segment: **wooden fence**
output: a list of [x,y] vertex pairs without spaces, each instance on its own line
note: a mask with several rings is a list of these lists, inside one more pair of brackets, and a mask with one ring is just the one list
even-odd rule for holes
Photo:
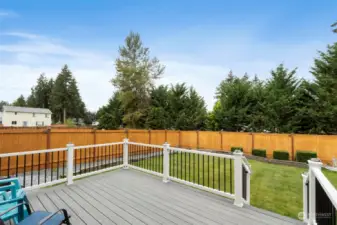
[[164,142],[168,142],[172,146],[186,148],[225,151],[230,151],[230,147],[242,147],[245,154],[251,154],[252,149],[267,149],[267,158],[272,158],[273,151],[278,150],[288,151],[290,156],[290,160],[294,160],[295,153],[299,150],[304,150],[317,152],[319,158],[325,162],[331,162],[332,158],[337,156],[337,135],[310,135],[288,134],[252,133],[197,131],[148,130],[106,130],[84,129],[73,128],[65,129],[48,129],[44,128],[36,129],[0,129],[0,153],[7,153],[65,147],[67,143],[72,142],[77,146],[122,141],[126,136],[130,141],[137,142],[163,145]]

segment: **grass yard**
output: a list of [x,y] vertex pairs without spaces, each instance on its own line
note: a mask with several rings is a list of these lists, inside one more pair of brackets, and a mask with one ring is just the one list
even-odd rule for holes
[[[279,165],[271,164],[253,160],[249,160],[252,167],[251,186],[251,205],[297,219],[298,213],[302,211],[302,179],[301,174],[308,169]],[[227,159],[226,160],[215,157],[204,157],[200,156],[198,161],[197,155],[185,153],[171,155],[170,162],[170,175],[182,179],[229,192],[233,192],[234,179],[233,170],[234,162],[230,163],[231,160]],[[153,171],[161,172],[162,164],[162,157],[153,157],[152,159],[140,160],[136,162],[131,163],[144,168],[152,168]],[[337,173],[325,170],[323,170],[324,173],[337,189]],[[223,173],[225,165],[227,173]],[[230,174],[232,165],[232,176]]]

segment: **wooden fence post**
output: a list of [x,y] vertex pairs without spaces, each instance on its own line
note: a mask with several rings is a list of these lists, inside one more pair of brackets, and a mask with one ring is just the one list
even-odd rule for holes
[[167,130],[165,128],[165,142],[167,142]]
[[[50,149],[51,147],[51,129],[49,126],[45,132],[47,136],[46,139],[46,149]],[[47,153],[45,157],[46,157],[45,160],[46,162],[47,160],[47,169],[50,163],[50,158],[51,158],[49,153]],[[52,152],[51,154],[53,154]]]
[[128,139],[129,137],[129,133],[127,128],[124,129],[125,137],[126,138]]
[[181,147],[181,130],[179,130],[179,137],[178,144],[179,146],[177,147]]
[[149,144],[151,144],[151,129],[149,129],[148,132],[149,140]]
[[[97,143],[96,136],[96,128],[94,128],[92,132],[93,132],[94,138],[93,136],[94,142],[95,145]],[[93,158],[93,162],[97,161],[96,160],[96,147],[94,147]],[[90,160],[90,155],[89,157],[89,162]],[[75,157],[76,159],[76,156]]]
[[251,147],[251,153],[254,148],[254,133],[251,133],[251,139],[252,137],[251,144],[252,142]]
[[221,138],[220,142],[221,146],[221,150],[223,150],[223,142],[222,138],[223,140],[222,135],[222,131],[224,130],[220,130],[219,134],[220,132],[220,138]]
[[291,140],[291,154],[292,156],[291,157],[292,161],[295,161],[294,146],[294,138],[293,134],[290,134]]
[[198,150],[200,146],[199,145],[199,130],[196,131],[197,135],[197,148]]

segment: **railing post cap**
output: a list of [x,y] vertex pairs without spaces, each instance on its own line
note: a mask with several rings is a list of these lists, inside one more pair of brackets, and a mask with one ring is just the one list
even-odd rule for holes
[[243,152],[239,150],[235,150],[233,153],[233,155],[239,156],[243,156]]
[[73,147],[75,145],[71,142],[70,141],[67,145],[67,147]]
[[305,178],[308,177],[308,172],[305,172],[300,175]]
[[165,142],[164,144],[165,146],[169,146],[171,145],[167,142]]
[[313,158],[309,160],[308,161],[309,167],[312,167],[321,168],[323,164],[319,158]]
[[124,142],[128,142],[128,138],[124,138],[123,140]]

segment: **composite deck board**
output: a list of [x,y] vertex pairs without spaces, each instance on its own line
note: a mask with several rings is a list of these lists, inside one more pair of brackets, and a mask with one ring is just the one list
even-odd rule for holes
[[[214,198],[211,198],[209,202],[207,202],[207,208],[212,209],[205,212],[206,216],[211,214],[218,213],[216,216],[220,219],[226,220],[230,220],[231,222],[235,222],[239,221],[243,223],[245,222],[251,224],[255,224],[255,221],[257,221],[256,224],[270,224],[270,222],[278,222],[278,219],[271,219],[271,221],[266,222],[260,219],[259,215],[252,215],[248,213],[242,212],[242,208],[238,208],[233,205],[229,208],[228,205],[220,207],[218,203],[213,204]],[[187,191],[181,189],[182,192],[175,192],[173,188],[172,194],[170,190],[167,193],[178,203],[183,202],[191,207],[188,209],[195,208],[195,212],[202,213],[204,212],[204,208],[206,203],[204,198],[196,198],[196,194],[200,194],[204,195],[206,193],[203,191],[199,192],[196,188],[192,193],[189,187]],[[161,184],[152,178],[144,182],[144,187],[152,188],[151,196],[155,194],[154,192],[159,193],[158,199],[161,193],[156,190],[159,190],[157,186]],[[227,199],[222,198],[220,203]],[[142,185],[138,184],[137,189]],[[169,184],[162,184],[164,185],[171,185]],[[133,179],[137,179],[136,177]]]
[[108,172],[78,180],[72,185],[68,186],[64,184],[52,187],[35,190],[27,193],[31,204],[34,210],[43,210],[54,211],[58,208],[66,208],[72,217],[71,220],[73,225],[82,224],[94,225],[99,224],[195,224],[226,224],[230,225],[235,224],[278,224],[282,225],[295,224],[303,224],[302,222],[270,212],[249,206],[245,206],[240,208],[233,205],[233,201],[220,196],[173,182],[163,183],[160,178],[141,172],[130,169],[128,170],[119,170]]

